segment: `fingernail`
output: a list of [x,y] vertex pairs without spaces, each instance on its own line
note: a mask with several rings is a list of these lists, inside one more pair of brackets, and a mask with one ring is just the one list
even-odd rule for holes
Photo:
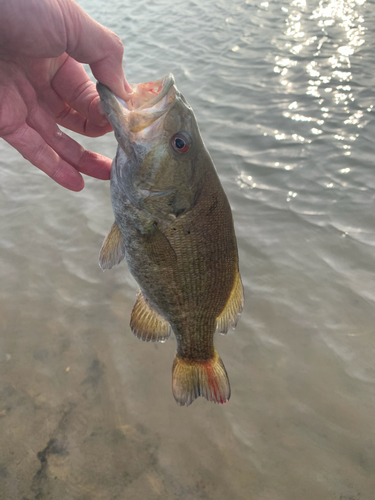
[[131,95],[133,92],[132,88],[131,87],[125,78],[125,82],[124,87],[127,93]]

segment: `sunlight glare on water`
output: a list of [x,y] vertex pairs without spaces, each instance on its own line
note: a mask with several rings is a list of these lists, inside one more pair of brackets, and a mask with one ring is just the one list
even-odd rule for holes
[[[1,206],[0,283],[0,498],[15,500],[36,498],[78,500],[152,499],[214,500],[375,500],[375,350],[374,327],[375,277],[374,142],[375,14],[371,2],[363,0],[266,1],[258,0],[104,2],[83,0],[79,2],[90,15],[119,34],[125,46],[124,69],[130,82],[152,81],[172,72],[180,90],[194,110],[206,145],[209,149],[233,210],[246,302],[237,330],[214,340],[229,373],[233,397],[225,406],[210,404],[201,398],[188,408],[178,408],[171,395],[171,369],[176,346],[174,337],[164,344],[143,343],[133,336],[128,325],[137,287],[125,264],[103,274],[97,263],[99,248],[113,221],[108,183],[87,178],[85,191],[75,194],[62,189],[26,162],[4,142],[0,143]],[[117,145],[112,134],[96,139],[73,136],[86,147],[113,158]]]

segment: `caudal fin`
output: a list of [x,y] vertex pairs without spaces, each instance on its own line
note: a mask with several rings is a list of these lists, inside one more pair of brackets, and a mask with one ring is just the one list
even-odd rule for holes
[[198,396],[203,396],[209,401],[222,404],[227,402],[230,398],[231,390],[227,372],[221,359],[215,350],[213,358],[209,359],[195,360],[180,357],[176,355],[173,366],[172,387],[174,397],[178,404],[182,406],[184,405],[189,406]]

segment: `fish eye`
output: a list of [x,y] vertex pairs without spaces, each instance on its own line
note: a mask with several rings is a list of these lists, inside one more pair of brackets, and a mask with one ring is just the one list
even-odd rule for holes
[[190,141],[184,134],[180,133],[174,135],[171,142],[173,148],[176,152],[180,154],[184,154],[188,152],[190,148]]

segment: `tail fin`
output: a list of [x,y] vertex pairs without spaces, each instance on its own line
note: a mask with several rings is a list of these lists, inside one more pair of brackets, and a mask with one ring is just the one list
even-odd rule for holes
[[202,396],[211,401],[222,404],[227,402],[230,398],[231,390],[227,372],[221,359],[215,350],[213,358],[209,359],[196,360],[187,358],[182,358],[176,355],[173,366],[172,385],[173,394],[175,399],[179,405],[190,405],[197,397]]

